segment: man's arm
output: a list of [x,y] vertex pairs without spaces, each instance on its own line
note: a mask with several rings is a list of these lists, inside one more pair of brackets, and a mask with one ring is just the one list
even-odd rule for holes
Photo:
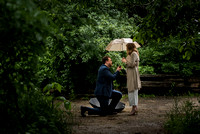
[[116,78],[119,74],[119,70],[118,70],[113,74],[111,73],[109,69],[104,69],[104,71],[103,71],[105,75],[105,77],[106,77],[111,80],[115,80]]

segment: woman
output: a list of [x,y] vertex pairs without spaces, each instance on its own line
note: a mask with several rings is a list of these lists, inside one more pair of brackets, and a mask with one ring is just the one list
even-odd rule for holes
[[138,91],[141,87],[141,84],[139,72],[138,68],[139,64],[139,53],[137,49],[135,44],[133,43],[129,43],[126,45],[127,49],[127,56],[125,59],[123,56],[122,61],[122,62],[126,64],[127,74],[127,83],[128,93],[129,105],[132,106],[131,115],[133,115],[137,114],[138,98]]

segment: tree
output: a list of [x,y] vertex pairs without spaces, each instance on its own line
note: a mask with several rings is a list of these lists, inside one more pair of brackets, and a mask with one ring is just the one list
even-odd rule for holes
[[[0,127],[0,133],[39,133],[47,130],[45,126],[54,133],[58,133],[59,130],[63,130],[62,126],[59,122],[60,117],[58,111],[57,111],[49,105],[49,101],[46,98],[38,89],[36,85],[38,77],[36,75],[38,70],[37,66],[38,60],[38,56],[43,54],[45,51],[45,43],[47,36],[52,35],[51,28],[53,29],[53,27],[48,19],[46,14],[37,8],[33,1],[21,0],[0,0],[0,34],[1,32],[0,41],[0,109],[1,117],[0,121],[2,125]],[[52,125],[47,125],[47,119],[50,124]],[[40,126],[44,126],[41,129]]]
[[200,42],[200,36],[199,32],[200,26],[199,20],[200,12],[199,10],[200,6],[200,2],[197,0],[180,0],[176,1],[164,0],[155,0],[150,4],[146,6],[147,13],[139,27],[139,33],[137,39],[143,44],[151,43],[155,41],[158,42],[164,42],[168,40],[171,40],[171,44],[172,44],[176,45],[179,49],[180,52],[183,52],[183,58],[189,60],[192,56],[197,57],[194,55],[199,55],[199,53],[197,53],[200,49],[199,40]]
[[[99,3],[89,2],[86,7],[82,7],[83,5],[77,1],[70,1],[72,2],[64,1],[54,1],[55,5],[53,3],[49,3],[49,9],[42,3],[38,2],[39,7],[46,12],[48,12],[53,21],[59,28],[60,39],[58,40],[51,36],[48,41],[48,52],[45,59],[41,59],[42,65],[39,74],[47,74],[46,76],[42,75],[41,80],[42,82],[47,76],[54,79],[50,82],[56,81],[65,87],[67,93],[71,93],[71,90],[75,90],[75,94],[76,92],[83,93],[90,88],[92,93],[95,87],[97,71],[101,63],[101,58],[106,54],[105,48],[108,43],[115,38],[130,37],[134,31],[134,22],[133,17],[129,19],[126,13],[120,12],[114,8],[114,5],[108,1],[102,1]],[[48,70],[44,71],[45,65],[48,65]],[[55,72],[50,74],[49,72]]]

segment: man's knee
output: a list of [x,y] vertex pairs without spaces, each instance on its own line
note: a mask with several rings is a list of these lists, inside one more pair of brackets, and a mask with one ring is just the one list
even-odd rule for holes
[[122,98],[122,93],[120,91],[119,96],[119,98]]
[[113,91],[113,96],[114,96],[121,99],[122,97],[122,93],[119,91]]

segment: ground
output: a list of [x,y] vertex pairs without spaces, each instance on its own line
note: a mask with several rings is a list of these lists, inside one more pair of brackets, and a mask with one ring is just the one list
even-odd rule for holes
[[[164,128],[164,123],[166,120],[166,114],[172,108],[175,101],[174,97],[164,97],[158,96],[160,97],[143,98],[139,98],[139,103],[138,108],[139,110],[138,115],[132,116],[129,115],[130,111],[131,111],[131,107],[129,106],[127,98],[120,99],[122,100],[120,101],[126,104],[126,105],[125,109],[121,112],[116,115],[111,115],[103,117],[101,116],[91,116],[81,117],[80,112],[80,106],[82,105],[91,107],[91,106],[88,101],[89,100],[76,100],[72,102],[72,110],[75,115],[75,119],[79,123],[73,127],[73,134],[161,134],[165,133]],[[195,97],[178,97],[180,103],[188,99],[198,104],[198,99]]]

